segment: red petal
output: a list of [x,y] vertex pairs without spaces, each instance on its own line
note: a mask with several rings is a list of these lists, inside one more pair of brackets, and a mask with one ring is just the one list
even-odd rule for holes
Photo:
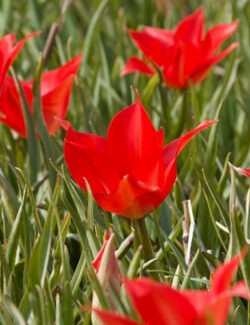
[[191,42],[195,45],[198,45],[202,38],[202,34],[204,25],[204,17],[203,12],[201,6],[200,8],[180,22],[176,29],[176,31],[174,37],[175,41],[181,41],[185,43]]
[[220,293],[229,288],[230,284],[233,279],[233,278],[236,273],[240,263],[246,253],[246,249],[245,249],[238,255],[233,257],[230,261],[219,266],[214,272],[212,276],[211,283],[211,291],[214,293]]
[[136,57],[130,57],[124,66],[121,71],[121,76],[134,72],[140,72],[147,75],[153,75],[155,74],[155,70],[147,65],[144,61]]
[[155,129],[138,96],[136,103],[124,109],[114,116],[110,124],[107,135],[107,144],[109,156],[112,157],[112,161],[117,165],[123,175],[131,174],[135,168],[136,168],[146,160],[158,154],[162,147],[163,139],[162,132],[157,132]]
[[44,96],[51,92],[52,92],[59,87],[64,83],[66,79],[71,78],[69,79],[74,78],[74,77],[78,70],[80,65],[81,59],[81,54],[80,54],[63,65],[57,69],[52,70],[43,74],[42,76],[41,83],[41,96]]
[[[24,137],[26,137],[26,129],[24,116],[20,97],[14,81],[12,77],[7,76],[4,80],[0,94],[0,103],[1,101],[0,109],[1,115],[0,120],[5,124],[17,132]],[[30,89],[26,86],[25,82],[21,82],[28,103],[31,107],[32,98],[32,94]]]
[[238,43],[232,43],[228,48],[221,52],[210,60],[210,62],[208,62],[207,67],[208,68],[209,68],[214,65],[221,61],[222,60],[234,49],[238,46]]
[[113,191],[117,187],[121,177],[110,159],[108,158],[106,150],[106,140],[99,136],[91,134],[76,132],[69,126],[64,143],[64,155],[71,175],[76,182],[86,191],[85,179],[87,180],[94,195],[97,193],[108,193]]
[[165,168],[163,179],[164,184],[162,188],[162,193],[161,201],[163,201],[167,195],[168,195],[172,188],[176,180],[177,170],[177,163],[176,159],[174,160],[172,160]]
[[104,253],[107,245],[110,239],[113,238],[114,234],[113,235],[112,231],[107,231],[104,236],[104,242],[100,250],[92,263],[92,264],[95,269],[96,273],[99,271],[100,266],[103,256]]
[[162,199],[161,189],[156,186],[139,182],[132,177],[127,175],[122,178],[116,191],[112,193],[108,194],[96,194],[95,198],[98,204],[104,209],[111,212],[124,216],[128,218],[139,218],[152,211],[161,203]]
[[208,321],[213,320],[215,325],[223,325],[225,324],[229,314],[232,297],[237,296],[247,299],[249,299],[250,297],[249,291],[244,281],[239,281],[233,288],[227,289],[219,294],[215,294],[211,291],[211,295],[213,298],[210,304],[204,302],[204,310],[202,314],[207,315],[207,319]]
[[169,30],[165,29],[157,28],[149,26],[145,26],[144,29],[145,32],[149,35],[153,37],[162,41],[170,44],[173,43],[174,33],[174,31]]
[[231,36],[231,35],[236,29],[238,25],[238,21],[235,21],[235,22],[218,25],[211,28],[207,33],[204,40],[202,45],[204,54],[207,56],[212,55],[217,48],[229,37]]
[[226,57],[232,50],[238,46],[238,44],[237,43],[233,43],[225,50],[214,57],[207,60],[199,67],[198,67],[197,71],[194,72],[191,78],[194,84],[199,82],[203,80],[206,76],[208,73],[210,68],[215,65]]
[[168,63],[172,54],[171,49],[173,43],[173,39],[169,37],[164,38],[162,33],[159,33],[159,29],[155,29],[154,33],[152,33],[152,27],[148,34],[147,30],[140,32],[136,32],[129,29],[129,33],[131,37],[142,52],[149,61],[153,60],[155,64],[161,67]]
[[223,292],[217,293],[211,291],[199,290],[186,290],[182,291],[183,295],[192,303],[197,312],[197,316],[195,324],[202,324],[207,325],[211,323],[215,325],[224,325],[229,314],[230,308],[231,298],[234,296],[239,296],[249,300],[249,291],[246,285],[243,281],[239,281],[233,288],[229,289],[226,288]]
[[198,317],[197,316],[196,323],[198,324],[202,324],[201,321],[202,321],[204,325],[210,325],[208,324],[219,325],[224,325],[229,315],[230,310],[231,296],[226,296],[228,297],[214,297],[213,302],[209,303],[204,302],[204,304],[203,309]]
[[21,49],[28,39],[41,33],[38,31],[30,34],[24,38],[20,41],[14,46],[15,36],[15,34],[9,34],[4,36],[0,41],[0,63],[1,61],[0,68],[0,86],[2,82],[4,77],[8,70],[10,65],[12,64],[15,58],[20,51]]
[[241,297],[248,300],[250,299],[250,293],[249,289],[244,281],[242,280],[243,281],[238,281],[233,287],[228,290],[227,289],[227,294],[231,296],[231,297],[236,296]]
[[212,295],[209,291],[203,290],[194,290],[189,289],[181,291],[184,296],[190,301],[197,312],[197,314],[202,314],[204,310],[206,307],[211,305],[214,301],[214,295]]
[[[54,134],[60,126],[59,122],[53,117],[56,117],[60,119],[64,119],[67,113],[69,104],[70,93],[75,75],[79,68],[81,59],[81,55],[79,55],[74,58],[59,68],[48,72],[42,75],[41,84],[42,108],[45,121],[49,134]],[[32,79],[30,82],[30,87],[32,87]]]
[[[109,304],[109,306],[115,310],[117,305],[116,301],[115,296],[120,293],[121,285],[121,278],[117,260],[115,256],[114,237],[113,233],[110,231],[106,236],[105,241],[101,249],[93,263],[92,263],[96,270],[97,277],[100,284]],[[94,291],[92,301],[92,307],[97,308],[102,308],[98,298],[98,295]],[[95,321],[96,315],[93,313],[92,318],[93,323],[97,323]]]
[[68,111],[71,87],[72,87],[74,76],[70,76],[62,82],[59,86],[49,93],[42,97],[42,106],[43,114],[48,131],[49,134],[54,134],[60,126],[55,118],[56,117],[61,118],[59,119],[64,119]]
[[199,67],[204,65],[204,55],[203,55],[201,47],[193,45],[192,43],[189,43],[184,45],[182,49],[184,65],[183,70],[184,70],[183,74],[184,76],[182,84],[183,83],[187,88],[189,80],[193,82],[193,76],[199,68]]
[[93,309],[93,311],[103,323],[103,325],[142,325],[142,323],[139,323],[124,315],[121,315],[115,312],[108,311],[104,310],[97,309]]
[[206,120],[201,123],[201,124],[191,131],[176,139],[167,145],[164,149],[164,163],[166,167],[167,167],[169,163],[176,159],[179,154],[189,141],[198,133],[204,129],[212,125],[218,121],[216,120]]
[[142,279],[130,280],[124,280],[125,287],[129,295],[141,318],[147,325],[166,324],[166,325],[193,324],[196,314],[193,306],[180,292],[171,288],[170,286],[155,282],[147,278],[140,278]]
[[189,85],[189,80],[192,80],[193,73],[199,69],[200,65],[203,65],[204,60],[204,56],[202,50],[199,46],[195,45],[192,43],[185,43],[179,42],[175,47],[173,51],[173,58],[171,62],[164,66],[163,73],[165,83],[171,87],[176,88],[187,88]]
[[193,130],[176,139],[169,144],[164,148],[163,155],[163,160],[165,167],[164,177],[163,178],[164,182],[162,194],[162,200],[165,198],[171,189],[175,181],[176,177],[176,161],[179,154],[186,145],[192,138],[194,136],[202,130],[213,124],[217,122],[216,120],[212,120],[210,121],[205,121]]

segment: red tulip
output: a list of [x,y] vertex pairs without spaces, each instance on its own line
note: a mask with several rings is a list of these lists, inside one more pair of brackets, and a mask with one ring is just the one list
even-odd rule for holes
[[201,7],[192,14],[187,17],[179,23],[174,31],[145,26],[143,31],[138,31],[128,30],[129,34],[135,43],[142,52],[147,62],[135,57],[131,57],[123,68],[121,74],[123,75],[133,72],[140,72],[145,74],[152,75],[156,73],[155,66],[159,68],[162,72],[164,83],[170,87],[177,88],[184,88],[188,87],[190,82],[194,84],[201,82],[206,76],[212,66],[216,64],[229,54],[237,45],[237,43],[231,44],[227,49],[220,51],[219,49],[222,44],[237,28],[238,22],[228,23],[212,27],[204,36],[204,15]]
[[[118,263],[115,256],[114,235],[110,230],[105,236],[103,245],[92,264],[96,272],[97,277],[108,302],[110,307],[114,310],[116,307],[115,292],[118,296],[120,294],[121,284],[121,279],[120,272],[118,267]],[[99,301],[98,297],[94,291],[92,302],[92,308],[95,309],[101,308],[101,305]],[[99,324],[98,319],[96,319],[96,314],[92,312],[92,320],[93,324]]]
[[109,126],[106,138],[91,134],[76,132],[67,122],[67,132],[64,147],[65,159],[73,179],[86,191],[86,179],[89,184],[93,195],[98,204],[105,210],[130,218],[139,218],[155,209],[165,198],[171,189],[176,179],[176,160],[179,153],[194,135],[217,121],[205,121],[196,128],[165,146],[163,144],[164,137],[163,130],[156,131],[138,96],[136,103],[122,110],[114,117]]
[[[49,134],[54,134],[60,126],[54,118],[55,116],[63,119],[67,114],[70,96],[70,93],[75,75],[79,68],[81,58],[81,54],[72,59],[58,69],[47,72],[42,75],[40,89],[41,89],[42,109],[44,118]],[[12,77],[7,76],[3,82],[2,91],[0,95],[0,100],[1,104],[0,109],[0,121],[4,123],[8,126],[13,129],[21,135],[25,137],[27,136],[27,132],[26,128],[22,105],[19,93]],[[33,113],[33,94],[32,96],[33,79],[29,81],[21,81],[21,85],[26,96],[26,99],[29,105],[31,113]]]
[[15,38],[15,34],[9,34],[0,39],[0,59],[1,57],[0,64],[0,87],[1,87],[7,72],[10,66],[13,62],[15,58],[27,40],[32,37],[40,33],[41,32],[33,32],[24,38],[20,41],[14,46]]
[[239,296],[246,299],[250,299],[250,294],[248,289],[244,282],[239,280],[231,289],[230,284],[238,268],[244,253],[234,257],[228,262],[223,264],[215,270],[211,280],[210,291],[202,290],[179,290],[171,288],[169,285],[155,282],[151,279],[145,278],[130,280],[124,280],[126,290],[141,320],[137,322],[127,316],[120,315],[114,312],[94,309],[95,313],[104,324],[135,325],[153,325],[157,324],[172,325],[177,325],[181,324],[186,325],[221,325],[225,324],[229,312],[231,300],[233,296]]

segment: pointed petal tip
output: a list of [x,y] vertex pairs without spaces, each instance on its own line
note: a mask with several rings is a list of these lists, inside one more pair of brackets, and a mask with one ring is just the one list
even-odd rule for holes
[[215,120],[205,120],[197,127],[207,127],[217,123],[219,120],[217,119],[213,119]]
[[229,162],[228,165],[229,163],[230,168],[234,169],[238,174],[248,177],[250,177],[250,169],[245,169],[241,167],[238,167],[234,165]]
[[72,128],[71,123],[68,121],[60,118],[55,115],[54,118],[54,119],[58,124],[58,125],[64,129],[64,130],[68,131],[69,128]]
[[155,73],[155,72],[147,63],[140,59],[134,56],[130,57],[122,68],[120,74],[121,78],[122,77],[125,75],[132,73],[137,72],[147,75],[154,75]]
[[248,249],[247,245],[245,245],[239,254],[232,257],[229,261],[225,262],[219,266],[215,269],[211,279],[211,291],[215,292],[216,293],[220,293],[228,289],[238,269],[241,262],[244,258],[248,251]]
[[240,19],[238,19],[230,23],[227,23],[232,26],[232,33],[236,30],[238,26],[240,21],[238,20]]

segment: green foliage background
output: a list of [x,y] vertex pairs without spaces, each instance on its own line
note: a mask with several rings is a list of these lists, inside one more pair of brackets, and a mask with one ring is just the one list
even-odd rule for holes
[[[82,53],[82,64],[74,85],[68,117],[76,130],[105,135],[109,122],[116,112],[132,103],[135,87],[139,90],[143,101],[156,127],[164,127],[166,143],[188,130],[205,119],[219,118],[217,125],[195,137],[178,159],[178,179],[171,193],[157,211],[146,219],[158,264],[158,270],[150,270],[138,250],[139,243],[136,237],[132,243],[126,240],[132,231],[133,225],[129,220],[101,211],[92,200],[91,196],[84,194],[71,179],[63,162],[63,129],[50,139],[44,135],[41,140],[30,137],[28,141],[18,137],[4,125],[0,126],[0,324],[90,324],[90,313],[82,310],[81,305],[91,305],[92,289],[96,288],[101,298],[101,290],[92,268],[91,263],[101,246],[105,229],[111,228],[115,234],[116,245],[123,273],[132,277],[151,274],[156,271],[163,281],[171,283],[177,287],[206,288],[212,270],[221,261],[234,255],[250,240],[249,217],[249,179],[230,173],[228,161],[237,166],[250,167],[250,2],[242,0],[201,1],[206,19],[206,28],[226,21],[239,20],[239,28],[227,43],[237,40],[239,47],[218,65],[201,84],[184,91],[166,89],[158,79],[135,74],[120,78],[120,70],[127,58],[139,52],[126,34],[126,26],[134,28],[144,25],[173,29],[180,20],[200,6],[200,1],[171,1],[79,0],[69,1],[67,11],[60,17],[62,1],[31,0],[7,1],[1,0],[0,5],[0,36],[9,33],[16,33],[18,40],[34,30],[41,30],[42,34],[28,41],[13,65],[16,75],[27,80],[34,76],[52,24],[59,23],[60,27],[44,70],[57,68],[78,53]],[[192,244],[192,263],[188,266],[184,259],[182,241],[183,201],[190,199],[195,222],[195,229]],[[237,298],[233,303],[240,308],[230,316],[230,324],[248,324],[249,315],[247,303]],[[247,256],[238,275],[250,284],[250,262]],[[39,128],[39,120],[34,124]]]

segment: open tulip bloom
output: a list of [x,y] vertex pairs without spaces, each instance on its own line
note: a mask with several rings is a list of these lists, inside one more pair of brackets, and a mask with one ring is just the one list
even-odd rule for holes
[[[41,80],[40,89],[43,115],[47,128],[49,134],[54,134],[60,126],[54,117],[63,119],[67,114],[71,90],[74,78],[79,68],[81,59],[81,55],[79,55],[74,58],[63,65],[59,69],[52,70],[43,74]],[[0,94],[0,100],[1,104],[0,109],[0,121],[2,122],[17,132],[23,137],[27,137],[27,132],[21,98],[13,78],[7,75],[2,86],[2,90]],[[23,90],[32,115],[33,113],[33,96],[32,92],[33,84],[33,79],[29,81],[20,81]]]
[[164,147],[164,137],[163,130],[156,131],[138,96],[136,103],[124,109],[115,115],[109,126],[106,138],[94,134],[80,133],[75,131],[67,121],[63,123],[67,131],[64,146],[65,161],[74,180],[87,192],[86,180],[90,186],[93,195],[99,206],[105,210],[130,218],[139,218],[157,208],[170,191],[176,179],[176,164],[177,156],[193,136],[205,128],[215,123],[215,120],[205,121],[193,130],[187,133]]
[[204,32],[204,15],[201,7],[192,14],[188,16],[178,24],[175,30],[160,29],[147,26],[141,31],[128,30],[130,36],[138,47],[142,52],[146,60],[142,60],[136,57],[131,57],[122,69],[121,75],[133,72],[138,72],[149,75],[154,75],[158,67],[162,72],[164,83],[170,87],[177,88],[184,88],[188,87],[190,82],[194,84],[198,83],[204,79],[208,73],[210,68],[227,56],[238,44],[234,43],[224,50],[220,52],[220,47],[225,40],[234,32],[237,27],[238,22],[226,23],[212,27],[205,35]]
[[[229,261],[219,266],[214,272],[211,278],[210,290],[180,290],[172,288],[169,284],[160,283],[148,278],[127,279],[123,279],[124,286],[139,317],[137,321],[124,315],[119,314],[113,310],[109,311],[100,309],[96,304],[92,304],[92,310],[94,315],[100,319],[102,325],[181,325],[223,325],[228,317],[230,309],[231,300],[233,296],[238,296],[246,299],[250,299],[249,290],[243,280],[239,281],[232,288],[230,285],[236,273],[240,263],[246,252],[244,249],[242,253],[234,257]],[[112,238],[109,238],[104,244],[95,261],[99,265],[105,265],[103,269],[109,276],[105,278],[108,282],[118,278],[117,271],[117,261],[114,260],[114,246],[112,246]],[[112,259],[112,263],[107,263]],[[104,284],[107,288],[108,283]],[[97,272],[101,272],[99,268]],[[113,274],[113,279],[110,275]]]
[[1,87],[8,70],[10,66],[13,62],[17,55],[20,51],[28,39],[40,33],[41,32],[33,32],[24,38],[20,41],[14,46],[15,38],[15,34],[10,34],[6,35],[0,39],[0,59],[1,57],[0,64],[0,89]]

